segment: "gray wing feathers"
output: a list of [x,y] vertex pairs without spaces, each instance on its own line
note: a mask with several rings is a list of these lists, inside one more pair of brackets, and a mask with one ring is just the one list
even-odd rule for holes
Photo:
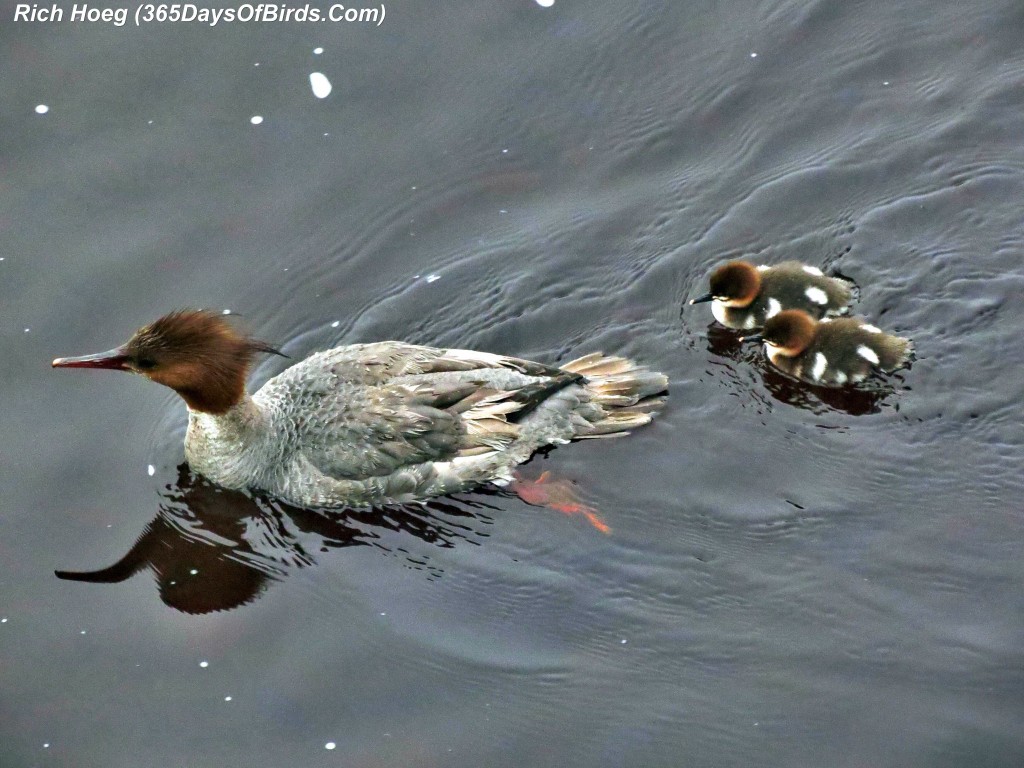
[[340,347],[316,354],[306,359],[318,365],[328,364],[332,371],[343,380],[362,383],[380,383],[405,376],[452,372],[462,372],[483,369],[506,369],[532,376],[545,376],[557,373],[558,369],[529,361],[490,353],[462,350],[440,349],[396,342],[379,342]]
[[[435,349],[393,342],[336,348],[306,359],[315,369],[306,373],[303,362],[270,381],[258,395],[262,400],[301,404],[301,422],[292,412],[283,419],[302,431],[293,442],[300,454],[292,468],[316,475],[307,493],[311,503],[357,504],[410,499],[448,493],[483,482],[508,479],[512,468],[544,446],[586,437],[612,436],[649,422],[661,399],[651,397],[667,388],[666,376],[641,368],[626,359],[592,354],[558,368],[504,356],[463,350]],[[275,397],[287,388],[288,398]]]

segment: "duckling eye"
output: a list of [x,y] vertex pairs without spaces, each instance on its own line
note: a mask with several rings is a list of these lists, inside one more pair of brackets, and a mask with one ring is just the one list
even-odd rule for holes
[[139,369],[144,370],[150,370],[156,366],[156,362],[152,359],[148,358],[141,358],[136,361],[136,365]]

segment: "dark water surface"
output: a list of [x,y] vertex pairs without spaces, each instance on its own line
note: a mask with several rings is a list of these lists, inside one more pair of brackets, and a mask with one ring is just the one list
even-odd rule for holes
[[[420,2],[388,2],[384,24],[113,25],[12,23],[14,3],[0,3],[0,383],[0,766],[1006,766],[1024,766],[1024,375],[1024,12],[1018,2],[610,2]],[[557,361],[594,350],[632,356],[670,374],[671,398],[660,420],[626,440],[566,446],[527,466],[573,482],[612,532],[501,493],[475,493],[420,509],[321,515],[211,488],[179,469],[185,410],[170,392],[116,373],[51,371],[53,356],[105,350],[163,311],[185,305],[229,308],[295,358],[334,344],[393,338]],[[809,391],[767,371],[759,354],[712,325],[708,307],[679,308],[705,288],[708,269],[736,253],[770,262],[794,258],[842,271],[863,286],[859,312],[916,340],[920,360],[879,391],[852,397]],[[85,571],[115,565],[102,584],[57,580],[53,569]],[[310,91],[309,73],[322,71],[334,88],[325,100]],[[267,359],[253,377],[260,383],[287,363]]]

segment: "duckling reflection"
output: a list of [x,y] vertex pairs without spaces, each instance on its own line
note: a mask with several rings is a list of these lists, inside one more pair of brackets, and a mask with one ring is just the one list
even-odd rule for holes
[[[274,581],[284,579],[292,570],[316,564],[314,553],[350,546],[372,546],[390,551],[381,538],[386,531],[405,532],[436,546],[451,547],[458,541],[476,538],[473,529],[449,518],[482,519],[473,509],[491,508],[478,501],[447,499],[422,505],[377,510],[336,510],[322,511],[292,507],[245,492],[223,489],[190,472],[186,463],[178,467],[178,481],[168,486],[158,512],[126,555],[111,566],[93,571],[55,571],[60,579],[97,583],[120,583],[145,569],[153,571],[163,603],[190,615],[230,610],[255,601]],[[422,568],[420,559],[409,561]]]
[[746,345],[741,341],[742,334],[734,330],[713,322],[707,328],[708,351],[715,355],[737,361],[751,361],[757,358],[758,350],[754,350],[755,354],[750,354],[750,345]]
[[[875,382],[856,388],[838,388],[810,385],[792,378],[778,371],[769,364],[765,364],[763,358],[756,363],[761,367],[764,384],[773,398],[787,404],[817,413],[829,411],[839,411],[855,416],[879,413],[885,405],[885,400],[895,393],[896,387],[889,383]],[[898,411],[898,402],[892,406]]]

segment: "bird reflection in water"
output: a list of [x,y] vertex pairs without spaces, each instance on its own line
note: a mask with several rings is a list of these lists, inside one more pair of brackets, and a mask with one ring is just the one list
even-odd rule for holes
[[[55,571],[60,579],[97,583],[119,583],[148,568],[156,578],[162,602],[189,615],[234,609],[257,599],[273,581],[285,578],[292,570],[316,564],[313,552],[353,546],[373,546],[390,551],[382,540],[387,531],[408,533],[425,542],[443,547],[485,536],[467,524],[473,521],[490,521],[479,509],[495,509],[478,500],[445,498],[422,505],[361,510],[318,510],[297,508],[253,494],[220,488],[191,473],[185,463],[178,467],[178,482],[167,486],[158,513],[126,555],[109,567],[93,571]],[[410,557],[410,561],[422,568],[423,562]],[[462,517],[466,524],[455,522]]]
[[[708,350],[716,356],[751,365],[761,371],[764,384],[770,394],[775,400],[816,413],[837,411],[857,416],[880,412],[886,399],[896,391],[896,387],[890,383],[872,379],[856,386],[835,387],[815,386],[795,379],[777,370],[767,362],[761,345],[744,345],[740,340],[742,332],[732,330],[716,324],[708,326]],[[890,381],[900,381],[898,373]],[[893,406],[898,410],[898,403]]]

